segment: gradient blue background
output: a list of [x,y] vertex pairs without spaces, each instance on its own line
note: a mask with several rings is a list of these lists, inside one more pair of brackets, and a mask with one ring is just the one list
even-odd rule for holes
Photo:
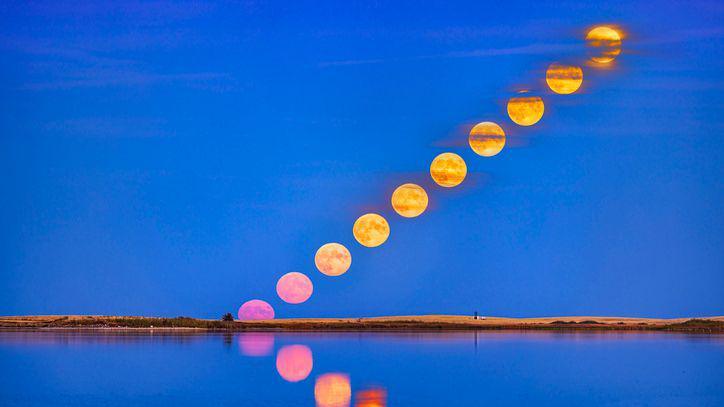
[[[509,2],[218,2],[37,2],[3,1],[0,8],[0,314],[131,314],[215,317],[254,297],[270,300],[280,317],[480,312],[489,315],[522,316],[596,314],[667,317],[724,314],[724,107],[721,96],[724,89],[724,7],[721,2]],[[546,91],[542,78],[546,66],[555,60],[583,62],[585,29],[596,23],[617,23],[627,32],[623,52],[612,69],[598,70],[586,66],[583,92],[566,97],[543,93],[547,106],[543,121],[531,128],[515,127],[505,116],[505,100],[520,86]],[[500,122],[510,135],[506,149],[493,159],[478,158],[465,144],[467,129],[482,119]],[[434,155],[450,149],[466,158],[470,173],[463,187],[445,190],[432,184],[426,170]],[[389,193],[403,182],[417,182],[428,188],[432,206],[420,219],[401,219],[388,206]],[[393,231],[387,243],[376,249],[363,248],[352,239],[351,226],[357,216],[372,209],[388,217]],[[318,246],[335,240],[350,246],[354,265],[346,275],[332,280],[315,271],[312,257]],[[273,292],[277,277],[292,270],[308,273],[316,285],[313,297],[300,307],[283,304]]]

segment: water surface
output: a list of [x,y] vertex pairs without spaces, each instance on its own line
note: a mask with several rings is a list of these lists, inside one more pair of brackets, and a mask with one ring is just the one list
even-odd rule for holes
[[639,405],[724,406],[724,336],[648,333],[486,332],[435,333],[251,333],[229,334],[142,332],[74,332],[60,331],[28,332],[0,332],[0,405],[127,406],[161,405],[282,406],[346,405],[373,406],[589,405]]

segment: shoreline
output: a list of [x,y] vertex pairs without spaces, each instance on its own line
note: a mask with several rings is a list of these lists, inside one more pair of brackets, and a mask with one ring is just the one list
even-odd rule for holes
[[579,316],[534,318],[516,318],[486,317],[477,320],[470,316],[446,315],[396,316],[361,318],[304,318],[255,321],[227,321],[179,317],[173,318],[126,316],[96,316],[56,315],[52,316],[0,316],[0,332],[13,330],[34,331],[60,330],[67,331],[95,330],[104,331],[151,331],[192,332],[299,331],[328,332],[416,332],[498,330],[531,331],[598,331],[637,332],[646,331],[703,333],[724,333],[724,316],[665,319]]

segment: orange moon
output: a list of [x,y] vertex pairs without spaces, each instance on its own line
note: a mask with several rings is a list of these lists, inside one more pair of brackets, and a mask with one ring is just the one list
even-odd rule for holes
[[559,94],[570,94],[576,92],[580,87],[583,81],[583,72],[580,67],[571,65],[564,65],[557,63],[553,63],[547,68],[546,75],[546,81],[551,90]]
[[464,180],[467,173],[467,168],[464,160],[457,154],[446,152],[435,157],[430,166],[430,174],[434,181],[439,185],[445,187],[453,187],[458,185]]
[[606,64],[611,62],[621,53],[621,36],[619,32],[614,29],[607,26],[597,26],[589,31],[586,36],[586,42],[592,55],[591,60],[600,64]]
[[[521,126],[530,126],[538,122],[542,118],[544,111],[544,104],[542,99],[537,96],[520,96],[510,98],[507,104],[507,112],[512,121]],[[524,94],[528,92],[520,92]]]
[[320,272],[328,276],[338,276],[344,274],[350,268],[352,259],[349,250],[344,246],[338,243],[327,243],[320,247],[315,254],[315,265]]
[[407,183],[396,188],[392,195],[391,202],[393,209],[400,215],[404,217],[410,218],[418,216],[424,212],[428,205],[428,196],[426,192],[421,186],[411,183]]
[[355,402],[354,407],[385,407],[387,404],[387,393],[385,389],[379,388],[371,388],[373,389],[361,390],[357,391],[355,395]]
[[369,247],[375,247],[379,246],[385,242],[389,236],[390,232],[390,228],[388,223],[384,217],[374,213],[369,213],[359,217],[355,222],[353,226],[353,235],[358,242],[364,246]]
[[345,407],[350,405],[351,397],[351,388],[349,376],[345,374],[337,373],[329,373],[319,376],[316,380],[314,390],[315,399],[318,407]]
[[278,372],[283,379],[290,382],[298,382],[307,378],[312,371],[313,363],[312,351],[307,346],[301,345],[288,345],[281,348],[277,354],[276,363],[276,367]]
[[282,276],[278,281],[276,287],[277,293],[281,299],[290,304],[299,304],[305,302],[312,295],[313,287],[311,280],[304,274],[297,272],[291,272]]
[[471,129],[469,136],[469,144],[475,153],[481,156],[490,157],[497,155],[504,147],[506,140],[504,131],[499,125],[493,122],[480,122]]

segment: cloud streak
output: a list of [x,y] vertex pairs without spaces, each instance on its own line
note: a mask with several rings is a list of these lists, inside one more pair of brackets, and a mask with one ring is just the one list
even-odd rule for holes
[[528,45],[515,47],[479,49],[463,51],[456,51],[440,54],[424,55],[394,58],[353,59],[321,62],[318,66],[326,67],[376,64],[394,62],[402,62],[433,59],[462,58],[481,58],[511,55],[542,55],[560,52],[565,52],[579,49],[583,46],[578,43],[570,43],[548,44],[535,43]]
[[205,88],[221,90],[227,88],[222,82],[227,82],[231,78],[227,73],[209,72],[169,73],[150,73],[130,71],[116,71],[110,70],[103,72],[90,72],[85,75],[80,75],[76,78],[72,78],[25,84],[24,89],[33,90],[46,90],[103,87],[114,86],[140,86],[169,83],[184,83]]
[[6,52],[24,54],[27,58],[26,63],[28,78],[19,89],[39,91],[48,90],[104,87],[115,86],[144,86],[169,83],[184,84],[192,87],[222,91],[232,89],[238,85],[232,75],[224,72],[204,71],[161,72],[146,68],[144,60],[130,57],[108,57],[107,52],[86,49],[78,46],[70,46],[52,41],[25,40],[14,38],[3,38],[1,48]]

